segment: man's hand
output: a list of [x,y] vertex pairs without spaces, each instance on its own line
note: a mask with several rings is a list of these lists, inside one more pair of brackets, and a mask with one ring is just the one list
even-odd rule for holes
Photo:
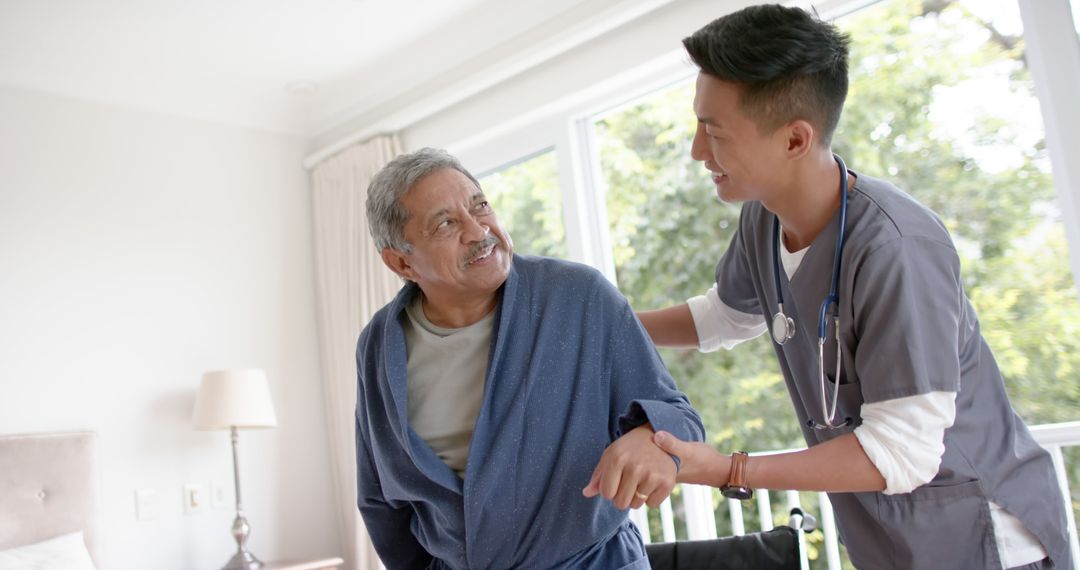
[[707,443],[701,442],[685,442],[666,432],[661,431],[653,436],[652,441],[665,452],[680,458],[681,464],[677,478],[678,482],[706,485],[714,487],[720,487],[727,483],[730,475],[731,457],[720,453]]
[[596,467],[589,482],[582,492],[585,497],[594,497],[598,494],[611,501],[619,509],[638,508],[645,504],[655,508],[669,495],[676,482],[676,464],[670,456],[652,442],[653,430],[649,424],[644,424],[623,435],[606,449]]

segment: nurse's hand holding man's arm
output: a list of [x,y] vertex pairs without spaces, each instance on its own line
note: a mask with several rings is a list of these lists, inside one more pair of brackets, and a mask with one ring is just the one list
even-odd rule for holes
[[604,452],[582,494],[589,498],[600,495],[609,500],[619,509],[638,508],[645,504],[655,508],[669,496],[676,483],[677,467],[671,456],[653,443],[654,432],[650,424],[646,423],[630,431],[611,444]]
[[[883,491],[886,486],[885,480],[866,454],[854,433],[848,433],[808,449],[796,452],[750,457],[746,464],[745,480],[748,487],[767,489],[794,489],[807,491],[852,492]],[[720,487],[728,482],[732,457],[720,453],[707,443],[682,441],[662,430],[654,435],[653,440],[658,447],[681,459],[681,465],[677,477],[677,482],[699,484]]]
[[[745,478],[751,488],[839,492],[881,491],[886,488],[885,480],[866,454],[855,435],[849,433],[800,452],[751,457],[747,460]],[[682,460],[676,481],[720,487],[728,483],[732,456],[719,453],[709,443],[685,442],[666,432],[658,432],[653,439],[657,446]],[[637,312],[638,317],[657,346],[671,347],[698,348],[700,340],[696,324],[688,302],[661,309]]]

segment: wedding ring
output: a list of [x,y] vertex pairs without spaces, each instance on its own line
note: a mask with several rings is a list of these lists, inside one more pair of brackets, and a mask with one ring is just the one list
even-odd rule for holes
[[648,499],[649,495],[638,492],[635,492],[634,495],[639,499],[644,500]]

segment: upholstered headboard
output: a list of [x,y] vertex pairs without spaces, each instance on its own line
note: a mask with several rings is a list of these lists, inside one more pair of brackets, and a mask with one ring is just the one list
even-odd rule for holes
[[33,543],[67,533],[82,531],[89,551],[96,565],[101,564],[99,557],[97,435],[91,432],[61,433],[0,436],[0,549]]

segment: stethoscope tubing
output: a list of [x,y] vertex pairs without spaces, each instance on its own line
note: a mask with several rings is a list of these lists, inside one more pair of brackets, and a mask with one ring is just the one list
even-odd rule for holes
[[[841,203],[837,241],[835,246],[832,272],[829,292],[820,307],[818,325],[818,369],[824,424],[818,424],[811,419],[808,424],[816,429],[824,429],[844,427],[852,423],[850,418],[839,424],[834,424],[839,393],[841,365],[841,352],[839,326],[839,296],[838,292],[843,252],[846,236],[846,221],[848,206],[848,171],[842,158],[834,154],[840,174]],[[779,312],[774,316],[770,332],[776,344],[781,345],[794,336],[794,321],[784,313],[782,286],[780,275],[780,228],[778,216],[774,215],[773,234],[773,262],[774,276]],[[833,307],[832,315],[837,346],[836,369],[830,407],[826,391],[824,364],[824,347],[827,336],[827,322],[830,306]],[[783,333],[777,330],[777,323],[783,326]]]
[[834,251],[833,270],[829,295],[823,303],[819,314],[818,331],[818,340],[823,342],[826,337],[826,316],[830,304],[834,305],[834,317],[839,315],[839,296],[838,291],[842,259],[842,254],[846,238],[846,221],[848,206],[848,174],[845,163],[839,156],[834,154],[841,175],[841,206],[839,216],[839,225],[837,243]]

